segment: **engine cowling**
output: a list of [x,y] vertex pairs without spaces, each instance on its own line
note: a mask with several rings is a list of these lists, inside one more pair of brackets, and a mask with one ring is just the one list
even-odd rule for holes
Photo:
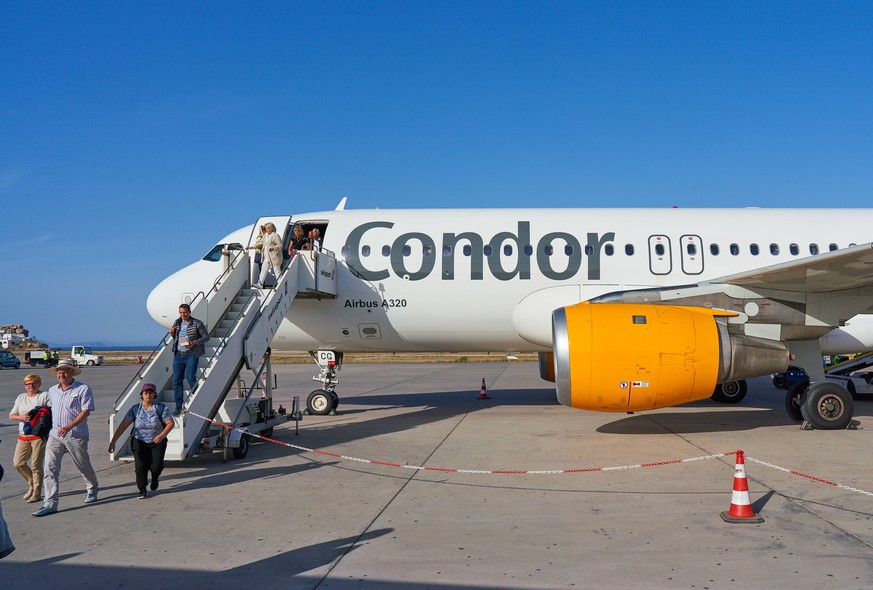
[[710,397],[717,383],[784,371],[788,364],[788,348],[783,342],[728,333],[725,317],[737,315],[732,312],[699,307],[641,304],[591,304],[586,302],[556,310],[552,315],[554,370],[558,401],[570,407],[599,411],[637,411],[677,405]]

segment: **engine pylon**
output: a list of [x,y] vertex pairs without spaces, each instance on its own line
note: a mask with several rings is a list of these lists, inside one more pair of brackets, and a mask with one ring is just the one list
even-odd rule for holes
[[482,381],[479,397],[480,400],[491,399],[488,395],[485,380],[483,377]]
[[721,517],[725,522],[732,523],[748,523],[752,524],[764,522],[764,519],[754,512],[751,505],[744,463],[744,453],[741,449],[736,452],[736,461],[734,481],[730,507],[728,511],[719,513]]

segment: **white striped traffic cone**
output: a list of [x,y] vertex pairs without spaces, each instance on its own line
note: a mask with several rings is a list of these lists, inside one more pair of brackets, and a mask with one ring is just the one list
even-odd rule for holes
[[752,510],[744,464],[744,454],[742,450],[736,452],[736,459],[735,474],[730,507],[728,511],[720,513],[721,518],[726,522],[731,523],[761,523],[765,520]]
[[485,379],[483,377],[482,381],[479,398],[477,399],[490,399],[490,398],[487,394]]

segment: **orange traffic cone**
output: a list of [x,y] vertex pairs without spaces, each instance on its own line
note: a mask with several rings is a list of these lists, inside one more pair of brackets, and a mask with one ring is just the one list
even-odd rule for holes
[[721,518],[726,522],[731,523],[761,523],[765,520],[752,510],[744,464],[744,454],[742,450],[736,452],[736,459],[735,474],[730,507],[728,511],[720,513]]
[[490,398],[487,394],[486,383],[485,385],[485,380],[483,377],[480,392],[479,399],[483,400],[486,399],[490,399]]

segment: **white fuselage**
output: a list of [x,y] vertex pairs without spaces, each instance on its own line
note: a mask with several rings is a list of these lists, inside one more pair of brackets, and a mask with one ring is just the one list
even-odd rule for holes
[[[612,292],[691,284],[798,259],[870,241],[871,210],[657,209],[447,209],[333,211],[294,215],[293,222],[321,224],[323,247],[335,253],[337,260],[337,299],[295,299],[272,344],[276,350],[402,351],[550,351],[552,310]],[[149,297],[148,308],[155,320],[167,327],[177,316],[176,309],[186,296],[207,288],[221,271],[217,262],[203,260],[186,267],[159,284]],[[853,352],[873,348],[873,320],[862,314],[822,339],[824,353]],[[250,245],[252,226],[240,229],[219,242]]]

